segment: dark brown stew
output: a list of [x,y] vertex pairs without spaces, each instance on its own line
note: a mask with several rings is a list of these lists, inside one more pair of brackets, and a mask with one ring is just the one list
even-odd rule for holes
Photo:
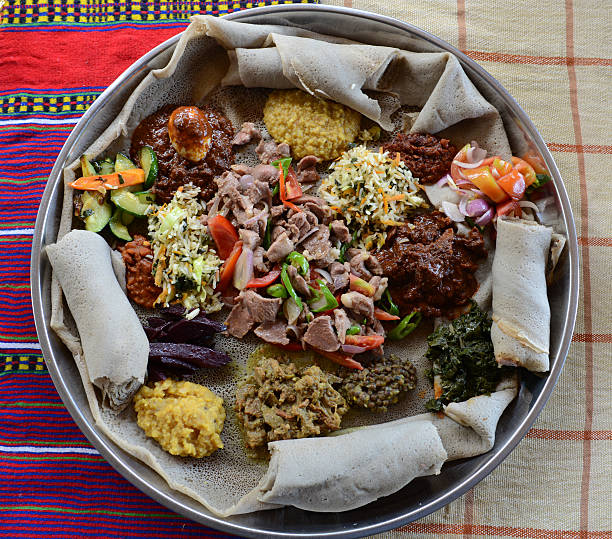
[[178,154],[172,145],[168,133],[168,120],[176,106],[168,105],[147,117],[138,125],[133,134],[130,152],[132,159],[137,162],[139,149],[143,146],[150,145],[156,153],[158,161],[158,177],[153,187],[158,202],[169,202],[179,186],[186,184],[190,182],[201,188],[201,197],[205,200],[211,199],[217,189],[212,179],[231,167],[234,161],[231,142],[233,137],[233,129],[230,121],[218,112],[209,107],[201,107],[212,131],[212,143],[205,158],[197,162],[189,161]]
[[375,254],[383,269],[383,274],[389,278],[389,290],[402,315],[406,315],[417,309],[425,317],[447,316],[452,317],[458,315],[457,308],[466,305],[479,286],[474,275],[480,259],[487,257],[482,234],[474,227],[466,237],[455,235],[451,219],[437,211],[430,213],[418,215],[409,220],[408,224],[392,229],[384,247]]

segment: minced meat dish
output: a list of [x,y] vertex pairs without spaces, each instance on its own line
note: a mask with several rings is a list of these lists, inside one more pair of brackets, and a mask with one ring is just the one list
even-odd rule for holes
[[383,149],[392,155],[399,154],[406,167],[411,171],[414,177],[419,179],[421,184],[433,184],[449,171],[454,157],[457,153],[457,149],[446,139],[441,139],[433,135],[414,133],[406,134],[400,133],[390,142],[383,145]]
[[127,243],[120,249],[126,268],[126,280],[128,296],[137,304],[149,309],[153,308],[153,304],[161,292],[161,288],[155,285],[154,278],[152,274],[153,258],[153,252],[149,242],[142,236],[136,235],[133,241]]
[[146,145],[151,146],[155,152],[158,160],[158,177],[152,188],[157,198],[157,202],[169,202],[178,187],[190,182],[201,189],[200,196],[205,200],[209,200],[217,189],[212,178],[220,175],[232,165],[234,160],[232,149],[233,128],[230,121],[218,112],[209,107],[201,107],[212,131],[212,142],[204,159],[194,162],[179,155],[171,143],[168,132],[168,121],[176,106],[168,105],[146,118],[138,125],[133,134],[130,152],[132,158],[137,162],[140,148]]
[[474,227],[466,237],[455,234],[451,219],[440,212],[436,211],[415,216],[404,226],[393,228],[383,248],[375,254],[383,269],[383,274],[389,278],[389,288],[392,298],[398,305],[403,316],[417,310],[425,317],[456,316],[457,307],[466,305],[479,287],[474,274],[478,266],[478,260],[487,256],[482,234]]
[[315,365],[300,369],[294,363],[282,363],[272,358],[262,358],[254,368],[252,373],[238,387],[235,407],[238,418],[243,428],[246,444],[250,449],[264,446],[271,441],[300,438],[325,435],[340,428],[341,419],[348,409],[345,400],[331,385],[341,382],[340,378],[325,372]]

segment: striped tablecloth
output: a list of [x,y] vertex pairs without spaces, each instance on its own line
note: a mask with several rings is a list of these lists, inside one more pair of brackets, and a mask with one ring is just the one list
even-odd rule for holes
[[[437,513],[380,537],[612,537],[612,358],[610,262],[612,242],[611,193],[612,147],[610,130],[612,5],[609,1],[433,0],[410,2],[403,0],[330,0],[334,3],[394,16],[421,27],[459,47],[502,82],[533,119],[551,149],[564,178],[573,205],[581,248],[581,299],[574,341],[563,373],[551,400],[529,434],[503,464],[469,493]],[[146,51],[184,28],[189,14],[199,12],[223,14],[233,10],[278,2],[166,2],[79,0],[0,0],[0,425],[0,537],[152,536],[175,537],[221,537],[225,536],[177,516],[146,497],[115,473],[86,441],[65,410],[49,378],[37,343],[30,304],[28,270],[31,239],[38,202],[49,172],[61,146],[79,117],[113,79]]]

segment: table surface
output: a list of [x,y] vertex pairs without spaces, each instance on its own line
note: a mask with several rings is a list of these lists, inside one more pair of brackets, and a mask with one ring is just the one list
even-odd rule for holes
[[[575,215],[581,252],[581,297],[575,333],[566,365],[550,401],[530,432],[502,465],[466,495],[430,516],[379,537],[612,537],[611,477],[612,463],[612,360],[610,261],[612,243],[611,192],[612,149],[610,129],[612,4],[606,1],[544,0],[537,3],[517,0],[431,0],[420,2],[397,0],[333,0],[328,2],[396,17],[427,30],[461,49],[498,79],[527,112],[548,144],[565,181]],[[99,536],[230,537],[180,517],[145,496],[119,476],[84,438],[63,406],[47,373],[36,337],[29,295],[29,256],[36,211],[48,174],[62,145],[78,119],[110,82],[147,50],[184,29],[190,14],[201,12],[223,15],[233,10],[278,3],[270,0],[263,2],[192,2],[79,0],[0,0],[0,477],[0,537],[52,537]]]

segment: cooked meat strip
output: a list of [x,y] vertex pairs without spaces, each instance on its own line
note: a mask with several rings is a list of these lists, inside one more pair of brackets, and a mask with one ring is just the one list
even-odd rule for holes
[[259,246],[253,251],[253,262],[255,270],[261,273],[268,273],[270,270],[269,265],[265,262],[264,258],[265,250],[263,247]]
[[316,169],[316,166],[319,161],[317,157],[313,155],[309,155],[302,158],[297,164],[296,170],[297,178],[300,183],[313,183],[317,182],[320,178],[318,173]]
[[389,279],[389,289],[394,300],[398,305],[403,316],[418,309],[425,317],[456,316],[458,307],[466,305],[479,286],[474,275],[480,259],[487,257],[482,236],[476,228],[472,229],[467,236],[459,236],[454,232],[452,220],[437,211],[431,213],[414,216],[406,225],[396,228],[389,236],[383,248],[375,254],[382,266],[384,273]]
[[351,237],[350,231],[342,220],[335,220],[330,223],[332,233],[340,242],[344,243],[350,241]]
[[248,174],[252,174],[252,172],[253,168],[245,164],[239,163],[240,164],[235,164],[230,167],[231,170],[240,176],[246,175]]
[[310,298],[311,292],[305,279],[300,275],[295,267],[290,264],[287,268],[287,273],[289,277],[291,283],[293,287],[300,296],[306,298]]
[[334,293],[344,289],[349,286],[350,280],[350,264],[347,262],[343,263],[337,262],[332,262],[330,269],[330,274],[333,280]]
[[283,231],[273,242],[270,246],[266,254],[270,262],[278,262],[284,259],[288,254],[294,250],[294,244],[289,238],[286,232]]
[[318,225],[318,218],[311,212],[307,210],[297,213],[294,211],[288,219],[288,223],[296,226],[298,230],[298,238],[295,243],[298,243],[302,241],[314,227]]
[[256,180],[264,182],[273,185],[277,183],[280,173],[280,169],[271,165],[267,164],[258,164],[249,172]]
[[[255,206],[261,202],[264,202],[268,208],[271,204],[272,198],[270,188],[268,183],[257,180],[252,176],[253,180],[247,188],[245,193],[249,198],[254,206]],[[244,178],[245,176],[241,177]]]
[[248,248],[254,250],[260,245],[261,241],[261,237],[256,232],[249,230],[243,229],[239,229],[239,237],[243,242],[243,246]]
[[366,251],[360,250],[349,249],[350,265],[352,273],[366,280],[370,279],[373,274],[380,275],[383,273],[381,265],[375,257]]
[[226,322],[228,334],[240,338],[244,337],[253,326],[256,323],[274,322],[282,302],[281,298],[265,298],[253,290],[247,289],[240,293],[237,298],[237,303],[233,308]]
[[340,343],[332,325],[331,317],[327,315],[323,315],[315,318],[309,325],[307,330],[302,340],[314,348],[330,352],[334,352],[340,347]]
[[354,312],[357,318],[365,317],[369,323],[374,319],[374,304],[373,299],[355,291],[352,291],[341,295],[341,301],[342,305]]
[[277,145],[275,141],[267,141],[261,140],[260,142],[255,150],[261,162],[265,164],[269,164],[274,161],[282,158],[290,156],[290,149],[287,144],[283,143]]
[[369,280],[369,284],[374,288],[375,292],[373,297],[374,301],[379,301],[382,297],[382,296],[388,285],[388,277],[381,277],[376,275]]
[[332,246],[329,240],[329,227],[324,225],[319,225],[317,232],[310,236],[302,243],[304,250],[307,250],[311,258],[316,262],[326,262],[329,255],[330,250]]
[[279,320],[274,322],[269,322],[262,324],[255,329],[254,332],[259,338],[269,343],[283,345],[289,344],[289,339],[287,336],[287,323]]
[[259,131],[252,122],[243,122],[241,129],[234,137],[232,141],[232,145],[244,145],[249,143],[252,141],[258,142],[262,137]]
[[119,249],[123,258],[126,268],[126,280],[128,296],[137,304],[149,309],[153,308],[156,299],[162,291],[161,287],[156,286],[152,273],[153,265],[153,252],[150,246],[150,242],[144,237],[139,235],[135,235],[133,241],[126,243],[123,247]]
[[414,177],[419,178],[422,184],[433,184],[449,171],[453,159],[458,150],[446,139],[441,139],[433,135],[414,133],[406,134],[400,133],[390,142],[383,145],[383,150],[389,152],[393,157],[397,152],[408,169],[410,169]]
[[313,201],[309,201],[303,204],[305,208],[306,208],[316,215],[320,223],[327,225],[329,225],[333,219],[333,211],[326,203],[320,204]]
[[339,308],[333,310],[334,318],[334,323],[336,330],[338,338],[341,344],[344,344],[347,330],[352,326],[351,322],[348,316],[344,310]]

